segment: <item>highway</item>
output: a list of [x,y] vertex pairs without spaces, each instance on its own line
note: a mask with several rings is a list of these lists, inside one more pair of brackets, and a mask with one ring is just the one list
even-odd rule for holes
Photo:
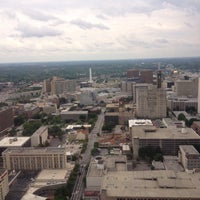
[[77,178],[75,184],[72,194],[71,199],[69,200],[80,200],[82,196],[84,189],[83,179],[87,173],[85,168],[88,163],[89,163],[91,156],[91,150],[93,149],[94,143],[95,142],[97,141],[97,135],[98,133],[101,134],[101,132],[104,120],[104,111],[103,109],[100,115],[99,115],[94,127],[90,133],[88,137],[88,143],[87,148],[85,152],[82,156],[82,160],[80,162],[81,167],[80,168],[80,174]]

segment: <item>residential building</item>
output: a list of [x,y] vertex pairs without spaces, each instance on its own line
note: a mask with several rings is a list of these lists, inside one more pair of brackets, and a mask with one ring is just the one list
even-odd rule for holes
[[41,127],[35,131],[31,137],[31,145],[32,147],[36,147],[40,145],[45,145],[46,140],[47,142],[48,134],[48,128],[47,126],[43,126]]
[[191,170],[195,169],[200,168],[200,155],[198,151],[193,147],[195,146],[189,145],[180,145],[179,148],[179,160],[182,164],[185,170]]
[[31,170],[52,169],[65,169],[67,160],[66,157],[66,152],[65,148],[50,147],[44,148],[36,148],[28,147],[24,148],[18,147],[20,148],[8,148],[2,153],[3,161],[3,166],[8,170]]
[[102,181],[100,196],[100,200],[162,200],[198,200],[200,196],[200,173],[191,174],[193,173],[179,172],[175,173],[174,171],[162,170],[154,170],[152,171],[128,171],[108,172],[104,177]]

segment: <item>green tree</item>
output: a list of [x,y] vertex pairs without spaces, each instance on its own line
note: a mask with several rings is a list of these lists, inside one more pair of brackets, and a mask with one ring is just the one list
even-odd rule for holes
[[20,115],[14,118],[14,124],[15,126],[19,126],[23,124],[24,123],[26,119],[23,115]]
[[40,121],[31,121],[29,122],[25,122],[23,126],[24,128],[22,135],[25,136],[30,136],[31,135],[42,125]]

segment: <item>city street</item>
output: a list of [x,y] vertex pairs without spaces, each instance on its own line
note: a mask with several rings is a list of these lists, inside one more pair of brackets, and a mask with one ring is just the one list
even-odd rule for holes
[[81,199],[84,188],[83,179],[87,173],[85,169],[86,165],[89,163],[91,156],[91,151],[94,145],[94,141],[95,143],[97,140],[97,133],[101,134],[101,130],[103,125],[104,116],[104,112],[102,112],[98,117],[98,118],[93,129],[90,133],[88,137],[88,144],[87,148],[85,152],[82,156],[82,159],[80,163],[81,167],[80,168],[80,176],[78,176],[75,184],[73,192],[71,198],[71,200],[79,200]]

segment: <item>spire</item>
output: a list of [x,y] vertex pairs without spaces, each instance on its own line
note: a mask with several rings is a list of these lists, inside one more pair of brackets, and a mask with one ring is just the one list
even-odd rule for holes
[[89,83],[93,83],[92,76],[92,70],[93,69],[89,68]]

